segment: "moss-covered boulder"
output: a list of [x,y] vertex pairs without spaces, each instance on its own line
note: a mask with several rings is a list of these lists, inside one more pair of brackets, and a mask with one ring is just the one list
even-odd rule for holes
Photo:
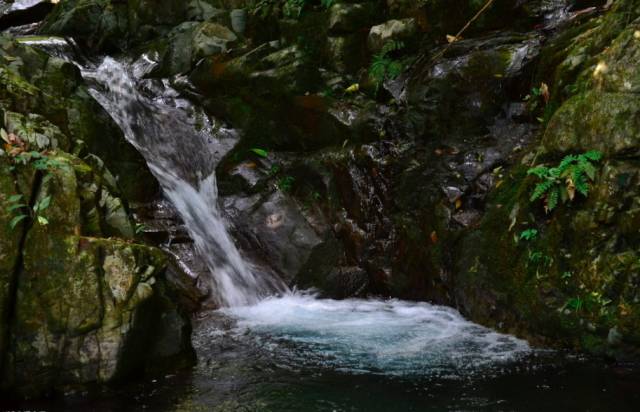
[[[161,359],[175,365],[188,363],[193,355],[190,344],[190,324],[188,318],[174,302],[175,297],[165,281],[166,258],[160,250],[130,243],[134,234],[131,220],[120,199],[112,177],[98,158],[87,158],[91,165],[67,153],[49,151],[21,162],[7,154],[1,159],[4,170],[0,196],[3,237],[1,282],[3,286],[0,348],[3,362],[2,389],[26,396],[39,396],[75,385],[110,382],[146,368],[156,368],[155,362]],[[10,196],[20,194],[25,206],[13,208]],[[12,229],[8,221],[21,215],[26,217]]]
[[[155,195],[158,189],[157,183],[149,171],[143,158],[124,137],[121,131],[110,117],[92,97],[76,66],[61,59],[51,57],[40,51],[7,37],[0,36],[0,109],[9,112],[21,113],[26,119],[14,119],[7,116],[8,127],[22,130],[25,135],[33,135],[33,138],[45,134],[41,128],[51,130],[51,125],[56,126],[69,139],[58,142],[60,149],[73,152],[97,154],[103,159],[116,178],[120,187],[128,200],[145,200]],[[35,129],[33,124],[36,119],[40,123]]]

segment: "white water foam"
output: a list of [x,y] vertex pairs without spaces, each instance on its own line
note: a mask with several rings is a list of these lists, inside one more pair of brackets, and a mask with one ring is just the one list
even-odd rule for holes
[[429,304],[396,300],[372,300],[350,299],[341,301],[318,299],[314,295],[292,294],[279,298],[268,298],[256,305],[223,309],[223,313],[235,319],[237,334],[254,336],[259,345],[294,365],[318,365],[351,372],[388,374],[393,375],[431,375],[437,373],[472,371],[513,361],[529,353],[530,349],[527,342],[508,335],[501,334],[468,321],[453,309]]

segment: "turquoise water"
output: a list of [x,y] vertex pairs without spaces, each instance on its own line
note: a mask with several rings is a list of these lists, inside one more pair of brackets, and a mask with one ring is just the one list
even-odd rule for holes
[[544,410],[585,411],[636,411],[640,402],[640,373],[635,365],[610,364],[567,354],[531,348],[524,341],[498,333],[466,321],[455,310],[430,304],[398,301],[352,300],[341,301],[319,300],[307,294],[265,300],[257,305],[213,312],[198,321],[193,339],[200,358],[195,368],[177,373],[146,378],[132,384],[88,393],[68,393],[66,397],[45,402],[0,405],[6,407],[43,410],[99,411],[147,410],[160,411],[537,411]]

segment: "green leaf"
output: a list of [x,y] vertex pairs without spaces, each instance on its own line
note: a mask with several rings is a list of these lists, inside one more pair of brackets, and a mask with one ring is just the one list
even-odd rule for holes
[[27,215],[18,215],[11,220],[10,224],[10,228],[13,229],[22,221],[27,218]]
[[544,178],[548,175],[549,171],[549,167],[539,166],[538,167],[532,168],[527,171],[528,176],[529,175],[533,175],[539,178]]
[[8,208],[8,211],[14,211],[23,208],[28,206],[24,204],[14,204]]
[[41,211],[47,209],[50,205],[51,200],[51,196],[47,196],[38,202],[39,205],[38,209]]
[[269,157],[268,156],[268,152],[266,150],[259,148],[253,148],[249,150],[260,157],[265,158]]
[[17,194],[9,197],[8,201],[12,203],[18,202],[18,201],[22,200],[23,196],[24,195]]
[[520,239],[529,241],[534,239],[536,238],[538,234],[538,230],[534,229],[528,229],[523,231],[520,235]]
[[37,216],[37,220],[39,224],[45,226],[49,224],[49,222],[45,217],[41,216]]
[[588,159],[594,161],[598,161],[602,159],[603,155],[600,151],[594,150],[586,152],[581,156],[583,156]]

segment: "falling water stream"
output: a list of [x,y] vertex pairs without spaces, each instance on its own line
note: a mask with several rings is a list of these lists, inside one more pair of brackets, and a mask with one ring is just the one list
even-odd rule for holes
[[[603,366],[549,351],[533,350],[525,341],[468,322],[454,309],[428,304],[395,300],[322,300],[310,293],[290,292],[282,281],[247,261],[232,239],[225,217],[218,204],[215,170],[220,160],[238,141],[235,131],[221,126],[183,98],[164,81],[143,79],[153,63],[148,57],[129,64],[108,57],[99,64],[82,69],[96,99],[121,127],[129,141],[140,151],[160,183],[167,199],[175,206],[208,269],[214,297],[221,309],[208,313],[195,327],[194,342],[200,360],[193,370],[163,376],[97,395],[71,394],[60,404],[28,405],[53,410],[97,410],[238,411],[317,411],[536,410],[555,407],[583,411],[581,405],[614,407],[626,411],[638,400],[637,391],[624,391],[616,380],[616,371],[609,371]],[[631,388],[637,388],[638,378],[635,374]]]
[[211,273],[210,280],[216,302],[222,306],[239,306],[257,303],[260,299],[276,292],[285,291],[287,286],[266,272],[259,272],[244,260],[229,233],[219,207],[215,173],[215,167],[236,141],[234,132],[214,123],[210,118],[186,101],[167,85],[140,79],[152,62],[144,57],[135,64],[128,66],[107,56],[98,67],[83,70],[84,77],[93,81],[92,95],[107,110],[122,129],[127,138],[145,158],[152,172],[160,183],[165,195],[177,210],[194,242],[199,255],[203,259]]

